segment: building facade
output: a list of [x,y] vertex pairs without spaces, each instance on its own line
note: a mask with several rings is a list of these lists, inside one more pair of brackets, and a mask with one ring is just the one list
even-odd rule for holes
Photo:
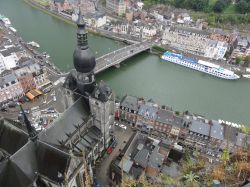
[[132,125],[133,126],[135,126],[137,120],[137,116],[139,107],[138,102],[138,98],[136,97],[126,95],[122,100],[121,99],[119,112],[120,120],[123,122],[125,122]]
[[24,94],[25,93],[35,88],[36,88],[36,84],[32,73],[28,67],[25,67],[15,70],[15,73],[17,78],[21,85],[23,89]]
[[12,73],[10,72],[7,74],[1,75],[0,80],[0,103],[5,103],[12,100],[16,100],[24,95],[24,93],[21,85],[18,81],[16,76]]
[[125,0],[106,0],[106,8],[120,16],[124,14],[125,14],[126,10],[126,5],[124,1]]

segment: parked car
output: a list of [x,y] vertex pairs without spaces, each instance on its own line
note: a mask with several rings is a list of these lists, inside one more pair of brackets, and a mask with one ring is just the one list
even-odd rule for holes
[[121,124],[120,123],[120,127],[126,130],[127,127],[125,125]]
[[118,144],[117,141],[114,141],[112,144],[112,148],[114,149],[117,145]]
[[11,102],[7,105],[11,108],[16,107],[17,103],[13,102]]
[[5,108],[1,108],[0,110],[3,112],[7,112],[7,109]]

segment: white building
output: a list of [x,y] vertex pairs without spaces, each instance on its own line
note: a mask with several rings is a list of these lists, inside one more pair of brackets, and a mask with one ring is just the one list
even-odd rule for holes
[[228,44],[224,42],[212,40],[211,39],[208,43],[208,45],[206,49],[205,55],[203,56],[210,58],[218,60],[219,59],[223,59],[225,55],[228,48]]
[[18,58],[16,54],[14,53],[5,53],[4,50],[1,54],[0,52],[0,73],[6,69],[9,70],[17,66]]
[[123,34],[127,34],[128,33],[129,25],[130,24],[118,24],[113,27],[113,32]]
[[107,19],[105,14],[97,12],[93,14],[87,14],[85,20],[88,26],[90,26],[94,28],[98,28],[103,26],[107,23]]
[[157,28],[153,26],[145,26],[144,28],[143,26],[142,33],[142,38],[146,39],[150,39],[157,34]]

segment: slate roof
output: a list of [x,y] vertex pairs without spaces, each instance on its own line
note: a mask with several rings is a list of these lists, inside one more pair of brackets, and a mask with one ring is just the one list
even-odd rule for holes
[[172,120],[174,113],[173,115],[173,111],[169,111],[161,109],[159,111],[158,109],[156,121],[163,123],[167,123],[169,124]]
[[227,140],[234,143],[236,142],[237,135],[238,133],[238,129],[234,127],[228,126],[230,125],[225,125],[224,130],[224,135],[225,139],[229,139]]
[[143,104],[140,106],[138,114],[143,116],[145,118],[155,120],[157,116],[158,107],[156,107],[154,103],[147,102],[146,104]]
[[160,168],[160,167],[163,163],[164,159],[164,155],[163,155],[159,153],[159,148],[161,147],[157,146],[156,146],[153,151],[151,155],[150,156],[148,164],[150,167],[156,168]]
[[84,103],[83,99],[79,99],[69,108],[57,119],[55,121],[51,126],[40,134],[39,137],[40,140],[43,141],[53,144],[58,144],[59,146],[59,140],[62,141],[67,139],[67,137],[66,133],[69,134],[75,131],[75,129],[76,129],[74,125],[79,125],[83,123],[85,119],[89,116],[89,111],[88,113],[87,107]]
[[21,68],[20,68],[16,70],[15,71],[16,76],[19,78],[23,76],[31,75],[31,72],[29,68],[27,67],[23,67]]
[[112,93],[112,91],[110,87],[105,83],[103,82],[105,81],[101,81],[97,87],[95,89],[92,95],[95,98],[103,102],[109,101],[108,100],[109,98]]
[[140,150],[136,155],[135,154],[134,161],[144,168],[146,168],[149,156],[149,150],[145,149]]
[[17,79],[15,75],[16,74],[10,73],[9,74],[1,76],[0,79],[0,86],[2,86],[6,84],[7,83],[9,83],[16,80]]
[[247,135],[243,133],[241,133],[239,132],[237,137],[236,140],[236,145],[239,146],[244,146],[244,145],[246,142],[246,137]]
[[224,126],[219,123],[218,121],[212,120],[212,124],[214,125],[211,126],[211,130],[210,135],[211,137],[216,139],[223,140],[224,138]]
[[131,110],[138,111],[138,99],[137,97],[126,95],[128,96],[125,96],[122,100],[120,104],[120,106],[128,108]]
[[209,136],[210,129],[210,125],[206,123],[201,122],[197,120],[193,120],[191,125],[189,129],[190,129],[190,131],[204,135]]
[[[75,126],[84,122],[83,118],[87,117],[89,115],[83,101],[83,99],[79,99],[58,118],[47,130],[43,131],[39,134],[39,138],[36,142],[28,141],[27,143],[25,142],[26,134],[24,136],[24,145],[19,145],[21,142],[12,141],[11,143],[16,143],[14,150],[8,151],[13,154],[9,158],[0,163],[0,187],[7,187],[12,186],[25,187],[29,186],[37,179],[38,175],[44,176],[49,179],[59,184],[63,182],[64,178],[64,173],[68,171],[70,162],[75,160],[75,162],[80,163],[82,159],[73,158],[71,157],[67,148],[60,147],[58,140],[65,140],[67,137],[65,133],[70,133],[76,130]],[[98,137],[102,132],[96,131],[96,127],[91,127],[84,137],[83,141],[85,141],[84,144],[88,144],[89,147],[92,148],[93,144],[97,142]],[[6,139],[9,140],[9,138],[3,137],[4,139],[3,143],[5,143]],[[14,130],[14,135],[18,134]],[[1,125],[0,133],[3,128]],[[97,137],[93,138],[96,134]],[[16,136],[17,139],[20,136]],[[9,133],[4,133],[7,135]]]
[[28,135],[25,131],[24,129],[23,131],[20,123],[20,127],[18,127],[16,126],[4,119],[0,119],[0,149],[2,149],[7,152],[11,155],[13,154],[23,146],[27,143],[28,139]]

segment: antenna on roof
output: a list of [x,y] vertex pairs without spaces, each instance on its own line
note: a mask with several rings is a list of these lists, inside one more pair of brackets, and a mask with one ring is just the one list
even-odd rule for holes
[[38,134],[34,127],[32,126],[26,115],[26,114],[23,109],[21,104],[19,102],[18,104],[20,107],[22,114],[24,118],[24,123],[26,126],[29,136],[31,141],[35,142],[37,140],[38,136]]

